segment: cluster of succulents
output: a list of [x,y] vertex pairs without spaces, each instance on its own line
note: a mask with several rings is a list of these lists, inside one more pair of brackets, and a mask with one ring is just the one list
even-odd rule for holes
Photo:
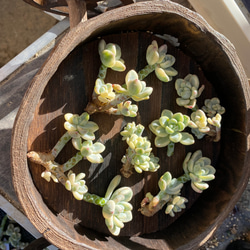
[[[131,117],[136,117],[138,113],[138,105],[131,103],[148,100],[153,91],[153,87],[148,87],[143,79],[153,72],[160,81],[169,82],[179,73],[173,68],[175,57],[167,53],[168,48],[165,43],[159,47],[155,39],[148,47],[146,53],[146,60],[148,64],[137,73],[134,69],[128,71],[123,84],[104,83],[108,69],[119,72],[126,71],[125,61],[121,58],[121,49],[119,45],[101,40],[98,47],[101,64],[92,95],[92,99],[88,104],[84,112],[80,115],[68,113],[64,116],[65,120],[64,127],[66,131],[49,153],[31,151],[27,155],[30,160],[41,165],[46,169],[41,176],[49,182],[51,180],[62,183],[68,191],[72,192],[75,199],[85,201],[102,207],[102,213],[107,227],[111,234],[118,236],[125,223],[132,220],[132,205],[128,202],[132,199],[133,193],[131,187],[122,187],[114,191],[121,181],[121,175],[115,176],[109,185],[104,197],[89,193],[85,179],[85,173],[75,174],[71,169],[79,162],[84,159],[97,165],[104,161],[102,154],[106,147],[100,142],[93,142],[96,138],[95,133],[100,127],[90,119],[90,115],[96,112],[105,112],[109,114],[120,115]],[[185,146],[195,144],[194,136],[186,130],[191,128],[191,132],[200,140],[205,135],[211,136],[215,142],[220,139],[221,115],[225,112],[225,108],[221,106],[219,98],[205,99],[205,105],[200,109],[197,104],[197,99],[202,93],[204,89],[196,75],[189,74],[183,79],[179,78],[174,82],[178,97],[176,101],[177,105],[187,108],[191,112],[190,116],[180,112],[174,113],[167,109],[162,110],[160,118],[151,122],[149,126],[150,131],[155,135],[154,142],[156,147],[167,147],[167,157],[173,156],[175,143],[180,143]],[[183,164],[184,175],[174,179],[169,171],[165,172],[158,181],[159,193],[154,197],[149,191],[142,201],[140,211],[144,216],[152,216],[166,205],[165,213],[173,217],[177,212],[181,212],[186,206],[187,199],[181,196],[181,190],[184,184],[190,181],[192,189],[199,194],[210,186],[206,182],[214,179],[215,169],[211,165],[211,159],[202,156],[201,149],[195,152],[186,154]],[[120,170],[123,176],[127,178],[134,172],[141,173],[145,171],[156,172],[159,168],[159,158],[153,154],[150,140],[146,136],[142,136],[144,129],[144,125],[129,122],[120,133],[122,140],[127,142],[128,147],[121,161],[123,165]],[[78,152],[62,165],[54,161],[69,140]]]
[[141,173],[144,171],[148,171],[153,172],[157,171],[160,166],[158,163],[159,158],[154,156],[152,152],[151,142],[149,141],[147,137],[142,137],[142,132],[143,134],[144,127],[140,124],[136,126],[135,123],[128,123],[124,130],[121,134],[126,141],[129,146],[125,154],[122,159],[123,167],[121,168],[121,172],[123,176],[127,178],[133,173],[134,168],[137,173]]
[[[28,243],[22,242],[21,239],[22,238],[21,231],[19,226],[15,226],[12,222],[8,224],[8,217],[6,214],[2,219],[0,227],[0,249],[10,249],[10,244],[13,248],[18,249],[24,249],[30,244]],[[7,226],[6,230],[4,230],[6,226]]]
[[210,165],[211,161],[208,157],[203,157],[201,150],[196,150],[193,154],[190,152],[187,154],[183,162],[183,166],[184,174],[176,179],[177,178],[172,178],[171,172],[165,172],[158,181],[158,185],[160,189],[159,193],[155,197],[151,193],[147,193],[141,204],[140,212],[144,215],[149,217],[152,216],[166,205],[165,213],[173,217],[176,212],[181,212],[182,209],[185,209],[185,204],[188,200],[184,197],[180,196],[181,190],[185,182],[191,181],[191,186],[194,191],[200,193],[210,186],[205,182],[215,179],[214,175],[216,171],[214,167]]

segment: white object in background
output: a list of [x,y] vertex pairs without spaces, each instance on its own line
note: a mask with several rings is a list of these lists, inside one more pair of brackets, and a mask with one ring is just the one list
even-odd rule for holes
[[238,55],[242,63],[248,78],[250,78],[250,24],[235,1],[236,0],[189,0],[190,3],[197,12],[202,15],[207,22],[216,30],[226,36],[234,45],[236,49]]
[[69,20],[68,18],[64,18],[63,20],[59,22],[50,29],[39,38],[20,53],[6,64],[2,67],[0,69],[0,82],[10,75],[12,73],[31,58],[37,53],[50,43],[54,41],[57,36],[58,36],[68,28],[69,28]]

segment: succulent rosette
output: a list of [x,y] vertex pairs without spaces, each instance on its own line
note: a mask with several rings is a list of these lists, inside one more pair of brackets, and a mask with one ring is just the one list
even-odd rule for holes
[[113,100],[114,100],[115,96],[115,92],[113,90],[112,84],[110,83],[105,84],[105,83],[102,79],[98,78],[97,79],[95,83],[95,87],[94,90],[95,92],[98,96],[99,101],[104,102],[102,103],[107,103]]
[[188,133],[183,131],[188,125],[190,121],[190,119],[188,116],[178,112],[174,114],[169,110],[166,109],[162,111],[161,116],[159,119],[153,121],[149,126],[150,130],[156,135],[155,142],[155,146],[158,147],[164,147],[169,145],[173,146],[173,143],[177,143],[179,142],[184,145],[190,145],[194,143],[194,139],[192,135]]
[[157,163],[159,162],[159,158],[154,156],[152,152],[151,142],[145,137],[141,136],[144,130],[144,126],[140,124],[136,125],[133,121],[132,123],[128,123],[124,129],[120,134],[123,136],[122,140],[126,140],[128,147],[125,154],[122,159],[123,166],[121,169],[122,175],[128,178],[132,173],[132,171],[134,168],[136,172],[141,173],[145,171],[155,172],[161,166]]
[[57,178],[51,171],[47,170],[46,169],[43,173],[42,171],[41,177],[43,178],[48,182],[50,182],[51,178],[55,183],[58,183],[59,182]]
[[199,80],[197,76],[195,75],[189,74],[183,79],[177,79],[175,82],[175,88],[177,91],[177,93],[180,97],[176,99],[176,101],[179,106],[183,106],[186,108],[193,109],[196,105],[196,98],[198,98],[201,94],[204,89],[204,85],[201,86],[201,88],[199,88]]
[[183,207],[184,209],[184,203],[187,202],[187,199],[179,196],[182,186],[183,188],[183,183],[177,179],[172,177],[171,173],[167,171],[161,177],[158,182],[158,185],[160,189],[159,193],[155,196],[154,197],[151,193],[147,193],[146,196],[141,203],[141,207],[140,211],[143,215],[148,216],[152,216],[156,213],[163,208],[163,206],[167,204],[167,209],[166,207],[165,213],[174,216],[174,212],[179,212]]
[[161,177],[158,182],[158,185],[161,191],[167,194],[172,195],[176,195],[180,194],[181,188],[183,187],[183,183],[179,182],[176,178],[172,178],[172,177],[171,173],[167,171]]
[[131,137],[127,138],[127,143],[129,146],[128,150],[127,148],[127,153],[122,159],[122,163],[126,164],[128,160],[132,165],[133,165],[135,170],[137,173],[141,173],[144,171],[148,171],[155,172],[161,166],[158,164],[159,158],[155,157],[151,152],[152,150],[150,141],[145,137],[138,136],[134,133]]
[[88,192],[88,188],[85,184],[85,181],[82,179],[86,176],[85,175],[84,173],[80,173],[77,175],[70,170],[67,175],[68,179],[65,184],[65,187],[67,190],[72,192],[74,197],[78,200],[82,200],[83,199],[83,195]]
[[208,117],[212,117],[216,115],[216,113],[219,113],[221,115],[225,113],[225,109],[222,105],[221,107],[220,100],[216,97],[215,97],[211,99],[206,99],[204,102],[205,105],[202,108],[203,111],[207,113]]
[[124,101],[126,102],[119,103],[117,106],[117,112],[114,114],[119,115],[121,115],[129,117],[133,117],[137,116],[138,106],[134,104],[131,104],[131,101]]
[[191,186],[193,190],[199,193],[208,188],[209,186],[206,182],[214,179],[216,170],[212,165],[211,167],[211,161],[210,159],[206,157],[202,157],[202,151],[200,150],[195,151],[193,154],[189,152],[186,156],[186,157],[183,163],[183,169],[186,175],[190,178],[191,182]]
[[78,138],[82,138],[86,140],[94,140],[95,138],[94,132],[98,130],[99,128],[97,124],[95,122],[89,121],[90,116],[89,115],[87,112],[85,112],[79,116],[78,114],[74,114],[68,113],[64,115],[64,117],[66,121],[64,124],[64,128],[68,131],[68,133],[73,139]]
[[137,136],[141,136],[144,130],[144,126],[140,124],[136,125],[135,122],[130,122],[132,123],[128,123],[120,133],[123,137],[122,136],[122,140],[126,140],[128,138],[132,136],[132,134],[136,134]]
[[99,43],[98,51],[99,51],[100,58],[102,63],[105,67],[110,68],[115,71],[123,71],[127,68],[126,67],[122,58],[121,60],[121,49],[119,45],[112,43],[105,44],[107,43],[102,39]]
[[209,116],[208,121],[208,123],[218,128],[222,127],[221,126],[221,122],[222,118],[220,114],[218,112],[214,117],[210,118]]
[[133,195],[132,189],[128,187],[122,187],[113,192],[115,188],[119,185],[121,178],[121,176],[117,175],[111,182],[106,192],[105,197],[107,201],[102,210],[103,217],[105,218],[105,222],[109,230],[112,234],[116,236],[119,235],[121,228],[125,227],[124,226],[124,223],[128,222],[132,220],[132,212],[131,212],[133,208],[131,204],[129,202],[131,199]]
[[172,80],[173,76],[175,76],[179,73],[172,67],[175,62],[175,57],[169,54],[165,54],[167,53],[167,45],[165,44],[159,47],[158,48],[158,44],[155,40],[153,41],[152,41],[151,45],[148,46],[146,54],[146,59],[149,65],[154,67],[155,73],[158,79],[164,82],[168,82]]
[[98,142],[93,143],[93,142],[89,140],[87,141],[82,141],[82,138],[76,138],[73,142],[72,140],[73,145],[76,149],[80,151],[81,155],[89,161],[93,163],[102,163],[104,160],[101,154],[105,149],[105,147],[102,143]]
[[198,139],[200,139],[204,137],[204,135],[210,131],[210,129],[208,126],[208,120],[205,113],[200,109],[196,110],[198,111],[192,112],[191,117],[189,124],[189,128],[190,126],[192,129],[191,131],[195,134]]
[[149,99],[149,97],[152,93],[153,89],[152,87],[146,87],[146,83],[143,81],[139,80],[138,75],[135,70],[130,70],[127,74],[125,78],[125,85],[122,86],[118,84],[113,84],[113,86],[114,90],[118,93],[120,93],[130,97],[131,98],[135,101],[140,101]]
[[181,210],[186,208],[185,204],[188,200],[184,197],[182,197],[178,195],[174,196],[171,200],[171,202],[168,202],[167,209],[166,207],[165,213],[171,215],[169,216],[174,217],[176,212],[181,212]]

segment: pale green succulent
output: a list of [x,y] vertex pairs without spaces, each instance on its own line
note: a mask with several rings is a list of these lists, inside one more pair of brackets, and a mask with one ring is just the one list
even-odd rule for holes
[[172,178],[172,177],[171,173],[167,171],[161,177],[158,182],[158,187],[159,185],[160,190],[166,194],[171,195],[179,195],[182,187],[183,187],[183,183],[179,182],[176,178]]
[[79,116],[78,114],[74,114],[68,113],[64,115],[64,117],[66,121],[64,124],[65,129],[69,132],[68,133],[73,139],[78,138],[82,138],[85,140],[94,140],[95,138],[94,132],[98,130],[99,128],[97,124],[95,122],[89,121],[90,116],[89,115],[87,112],[85,112]]
[[211,164],[211,160],[210,159],[206,157],[202,157],[202,154],[201,150],[197,150],[197,151],[193,153],[193,154],[189,152],[186,156],[186,157],[183,163],[183,169],[186,175],[190,178],[191,182],[191,186],[193,190],[199,193],[208,188],[209,186],[206,182],[206,181],[210,181],[214,179],[215,177],[214,175],[216,171],[214,167],[209,164]]
[[58,183],[59,182],[57,178],[54,174],[47,170],[46,169],[43,173],[42,171],[41,177],[43,178],[48,182],[50,182],[51,178],[55,183]]
[[183,79],[177,79],[175,82],[175,88],[177,91],[177,93],[180,97],[176,99],[176,101],[179,106],[183,106],[186,108],[193,109],[196,105],[196,98],[198,98],[201,94],[204,89],[204,85],[201,86],[201,88],[199,88],[199,80],[197,76],[195,75],[189,74]]
[[208,126],[207,125],[207,118],[205,113],[200,109],[196,110],[198,111],[192,112],[191,117],[191,119],[189,123],[189,127],[197,129],[201,132],[204,133],[208,132],[210,130]]
[[85,184],[85,181],[82,179],[86,176],[85,175],[84,173],[80,173],[77,175],[71,171],[69,171],[67,176],[68,178],[68,179],[65,184],[65,187],[67,190],[72,192],[74,197],[78,200],[82,200],[84,195],[84,194],[88,192],[88,188]]
[[105,147],[102,143],[98,142],[93,143],[91,140],[86,141],[82,141],[82,138],[75,138],[72,142],[73,146],[78,150],[79,150],[82,156],[92,163],[102,163],[104,160],[101,154],[105,149]]
[[152,93],[153,89],[152,87],[146,87],[146,83],[143,81],[139,80],[138,75],[135,70],[130,70],[127,74],[125,78],[125,84],[126,85],[122,86],[118,84],[113,84],[113,87],[116,92],[130,97],[131,98],[135,101],[140,101],[149,99],[149,97]]
[[188,200],[184,197],[182,197],[178,195],[172,197],[171,201],[168,202],[167,207],[165,211],[165,213],[171,215],[169,216],[174,217],[176,212],[181,212],[181,210],[186,208],[185,204]]
[[225,114],[225,109],[224,107],[220,105],[220,100],[216,97],[215,97],[211,99],[206,99],[204,102],[205,106],[202,107],[203,111],[207,113],[208,117],[212,117],[216,115],[216,113],[219,113],[221,116],[224,112]]
[[[12,223],[8,225],[6,231],[3,231],[6,221],[6,219],[4,218],[1,224],[0,233],[0,240],[2,239],[4,241],[0,241],[0,245],[0,249],[6,249],[6,244],[10,243],[12,247],[14,247],[17,249],[23,249],[28,246],[28,243],[21,242],[21,236],[22,238],[20,227],[15,227]],[[7,238],[8,236],[8,240]],[[6,216],[7,218],[7,215]]]
[[115,71],[123,71],[127,68],[126,67],[122,58],[121,60],[121,49],[119,45],[112,43],[105,44],[107,43],[102,39],[99,43],[98,49],[100,57],[102,63],[105,67],[110,68]]
[[136,134],[137,136],[141,136],[144,130],[144,126],[140,124],[136,125],[135,122],[131,122],[133,123],[128,123],[120,133],[123,137],[122,136],[122,140],[126,140],[128,138],[132,136],[132,134]]
[[124,223],[128,222],[132,220],[132,212],[131,212],[133,208],[132,206],[129,202],[133,196],[133,192],[131,188],[127,187],[123,187],[118,189],[113,193],[114,189],[119,185],[121,178],[121,176],[117,175],[111,182],[106,192],[105,197],[107,201],[102,210],[103,217],[105,218],[105,222],[109,230],[112,234],[116,236],[119,235],[121,228],[125,227],[124,226]]
[[222,118],[220,114],[218,112],[214,117],[210,118],[209,116],[208,121],[208,123],[218,128],[222,127],[221,126],[221,122]]
[[94,90],[95,92],[98,96],[99,101],[104,102],[102,103],[107,103],[113,100],[114,100],[115,96],[115,92],[113,90],[112,84],[110,83],[105,84],[105,83],[102,79],[98,78],[97,79],[95,83],[95,87]]
[[167,204],[167,207],[165,211],[166,214],[170,214],[170,216],[174,216],[174,212],[178,212],[182,210],[180,209],[185,208],[185,207],[184,203],[187,202],[187,198],[181,197],[179,195],[183,186],[183,184],[179,179],[173,178],[172,177],[171,173],[167,171],[161,177],[158,182],[158,185],[160,189],[159,193],[155,196],[154,197],[151,193],[147,193],[141,204],[140,212],[144,215],[150,217],[160,210]]
[[148,46],[146,54],[146,59],[148,63],[148,65],[152,67],[151,68],[155,70],[155,73],[158,79],[164,82],[168,82],[172,80],[173,76],[175,76],[179,73],[172,67],[175,62],[175,57],[169,54],[165,54],[167,53],[167,45],[165,44],[159,47],[157,41],[153,40],[155,41],[152,41],[151,45]]
[[192,135],[188,133],[183,131],[188,125],[190,121],[190,118],[186,115],[181,114],[183,113],[176,113],[174,114],[169,110],[166,109],[162,111],[161,116],[158,120],[154,120],[149,126],[150,130],[156,135],[155,142],[155,146],[157,147],[161,147],[170,146],[172,147],[168,147],[169,152],[168,153],[169,157],[171,154],[172,156],[174,143],[178,143],[179,142],[184,145],[190,145],[194,143],[194,139]]
[[133,102],[129,101],[124,101],[126,102],[122,102],[117,105],[117,110],[115,114],[118,115],[122,115],[128,117],[133,117],[137,116],[138,106],[134,104],[130,104]]
[[133,165],[136,172],[141,173],[145,171],[155,172],[161,166],[158,164],[159,158],[155,157],[151,152],[152,150],[150,141],[145,137],[139,136],[135,135],[137,134],[132,134],[131,137],[127,138],[127,143],[129,147],[126,154],[122,159],[122,163],[127,164],[128,161]]
[[190,117],[191,117],[191,119],[189,123],[189,127],[192,128],[191,130],[196,136],[199,139],[203,138],[207,132],[208,133],[210,130],[210,128],[208,126],[208,121],[205,113],[200,109],[199,109],[194,112],[193,111]]

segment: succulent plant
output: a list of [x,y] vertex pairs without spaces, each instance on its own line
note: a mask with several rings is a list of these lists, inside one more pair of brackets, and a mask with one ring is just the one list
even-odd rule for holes
[[84,173],[80,173],[77,175],[70,170],[67,175],[68,179],[65,184],[65,187],[67,190],[72,192],[74,197],[78,200],[82,200],[83,199],[83,195],[88,192],[88,188],[85,184],[85,181],[82,179],[86,176],[85,175]]
[[171,215],[169,216],[174,217],[176,212],[181,212],[181,210],[186,208],[185,204],[188,200],[184,197],[182,197],[178,195],[175,196],[174,195],[170,202],[168,202],[167,209],[166,207],[165,213]]
[[91,140],[86,141],[82,141],[82,138],[75,138],[73,142],[72,140],[73,145],[76,149],[80,151],[81,155],[89,161],[93,163],[102,163],[104,160],[101,154],[105,149],[105,147],[102,143],[98,142],[93,143]]
[[184,106],[185,108],[192,109],[196,106],[196,98],[198,98],[201,94],[204,89],[204,85],[202,85],[199,89],[199,80],[197,76],[196,75],[188,74],[184,79],[180,79],[180,78],[175,81],[175,88],[177,91],[177,93],[180,97],[176,99],[177,104],[180,106]]
[[119,103],[117,106],[117,111],[114,113],[117,115],[122,115],[128,117],[133,117],[137,116],[138,106],[134,104],[131,104],[131,101],[124,101],[126,102]]
[[95,92],[98,96],[99,101],[103,103],[107,103],[113,100],[114,100],[115,96],[115,92],[113,90],[112,84],[110,83],[105,84],[104,80],[97,78],[96,83],[95,81],[95,86],[94,90]]
[[149,126],[150,130],[156,135],[155,142],[155,146],[158,147],[163,147],[168,146],[168,156],[172,155],[174,150],[173,148],[174,144],[179,142],[184,145],[190,145],[194,143],[194,139],[192,135],[188,133],[183,131],[188,125],[190,121],[190,119],[187,115],[183,115],[183,114],[179,112],[174,114],[169,110],[166,109],[162,111],[161,116],[159,119],[153,121]]
[[144,130],[145,129],[143,125],[140,124],[136,125],[135,122],[130,122],[132,123],[127,123],[127,124],[124,128],[120,133],[123,137],[122,136],[122,140],[126,140],[128,138],[132,136],[132,134],[136,134],[137,136],[141,136]]
[[43,178],[48,182],[50,182],[51,179],[56,183],[60,182],[58,180],[58,179],[55,174],[54,175],[51,171],[45,170],[46,171],[42,172],[41,177]]
[[204,138],[202,137],[211,130],[210,129],[207,125],[208,125],[208,121],[205,113],[200,109],[197,110],[193,112],[192,113],[190,117],[191,117],[189,124],[189,128],[190,126],[192,129],[191,131],[195,134],[198,139]]
[[[160,166],[158,163],[159,159],[153,155],[150,141],[146,137],[142,137],[141,135],[143,131],[144,127],[141,125],[134,126],[136,124],[132,123],[127,125],[127,126],[123,132],[120,133],[126,138],[126,141],[129,146],[126,152],[122,159],[123,166],[121,172],[124,176],[128,178],[132,173],[133,167],[137,173],[141,173],[145,171],[155,172]],[[136,133],[133,132],[138,132]]]
[[194,191],[200,193],[204,190],[208,188],[210,186],[205,182],[213,180],[215,177],[214,175],[216,171],[214,167],[209,164],[211,164],[211,160],[210,159],[206,157],[202,157],[202,151],[200,150],[195,151],[193,154],[189,152],[186,156],[186,157],[183,163],[183,169],[186,175],[190,178],[191,182],[191,186]]
[[199,130],[200,132],[205,133],[209,131],[210,130],[208,126],[207,125],[207,118],[205,113],[200,109],[196,110],[198,111],[192,112],[191,117],[191,121],[190,119],[189,125],[191,128],[195,128]]
[[212,117],[216,115],[216,113],[219,113],[221,115],[225,113],[225,108],[220,105],[220,100],[216,97],[215,97],[211,99],[206,99],[204,102],[205,105],[202,108],[203,111],[207,113],[208,117]]
[[132,212],[131,212],[133,208],[131,204],[129,202],[131,199],[133,195],[132,189],[128,187],[123,187],[118,189],[114,192],[113,192],[115,188],[119,185],[121,178],[121,176],[117,175],[111,182],[106,192],[105,197],[107,201],[102,210],[103,217],[105,218],[105,222],[110,232],[114,235],[119,235],[121,228],[125,227],[124,226],[124,223],[128,222],[132,220]]
[[118,84],[113,84],[113,87],[116,92],[128,96],[134,100],[135,101],[140,101],[149,99],[149,97],[151,94],[153,90],[153,88],[151,87],[146,87],[146,83],[143,81],[139,80],[138,75],[135,70],[130,70],[127,74],[125,78],[125,84],[126,85],[122,86]]
[[6,223],[8,223],[8,217],[6,214],[2,219],[0,229],[0,249],[8,249],[10,248],[9,244],[16,249],[24,249],[30,244],[22,242],[21,241],[21,236],[22,238],[20,227],[18,226],[14,226],[14,224],[12,223],[8,224],[6,231],[4,231],[5,226],[6,228]]
[[220,114],[218,112],[214,117],[210,118],[209,116],[208,120],[208,123],[211,124],[211,125],[216,127],[219,128],[221,127],[221,122],[222,118]]
[[146,59],[149,65],[139,72],[140,78],[141,79],[145,78],[147,75],[153,71],[155,71],[155,73],[158,79],[164,82],[168,82],[172,80],[173,76],[175,76],[179,73],[172,67],[175,62],[175,57],[169,54],[165,54],[167,53],[167,45],[165,44],[159,47],[157,41],[153,40],[155,41],[152,41],[151,45],[148,46],[146,54]]
[[[179,179],[173,178],[170,172],[165,172],[161,177],[158,182],[158,185],[160,189],[159,193],[155,196],[154,197],[151,193],[147,193],[146,196],[141,203],[141,205],[140,212],[144,215],[149,217],[154,215],[156,213],[163,208],[163,206],[167,204],[167,207],[165,211],[166,214],[170,214],[172,216],[174,215],[173,211],[178,212],[182,208],[184,208],[184,202],[187,202],[187,199],[179,196],[182,186],[183,188],[183,183],[178,180]],[[181,198],[176,198],[176,197],[180,197]]]
[[102,39],[99,43],[98,51],[99,51],[100,58],[102,63],[105,67],[110,68],[115,71],[123,71],[127,68],[126,67],[122,58],[121,60],[121,49],[119,45],[112,43],[105,44],[107,43]]
[[80,115],[68,113],[64,116],[66,121],[64,124],[65,129],[67,130],[69,135],[74,139],[77,138],[82,138],[85,140],[94,140],[95,138],[94,132],[98,130],[99,128],[97,124],[95,122],[89,121],[90,116],[89,115],[87,112],[84,112],[84,113]]

